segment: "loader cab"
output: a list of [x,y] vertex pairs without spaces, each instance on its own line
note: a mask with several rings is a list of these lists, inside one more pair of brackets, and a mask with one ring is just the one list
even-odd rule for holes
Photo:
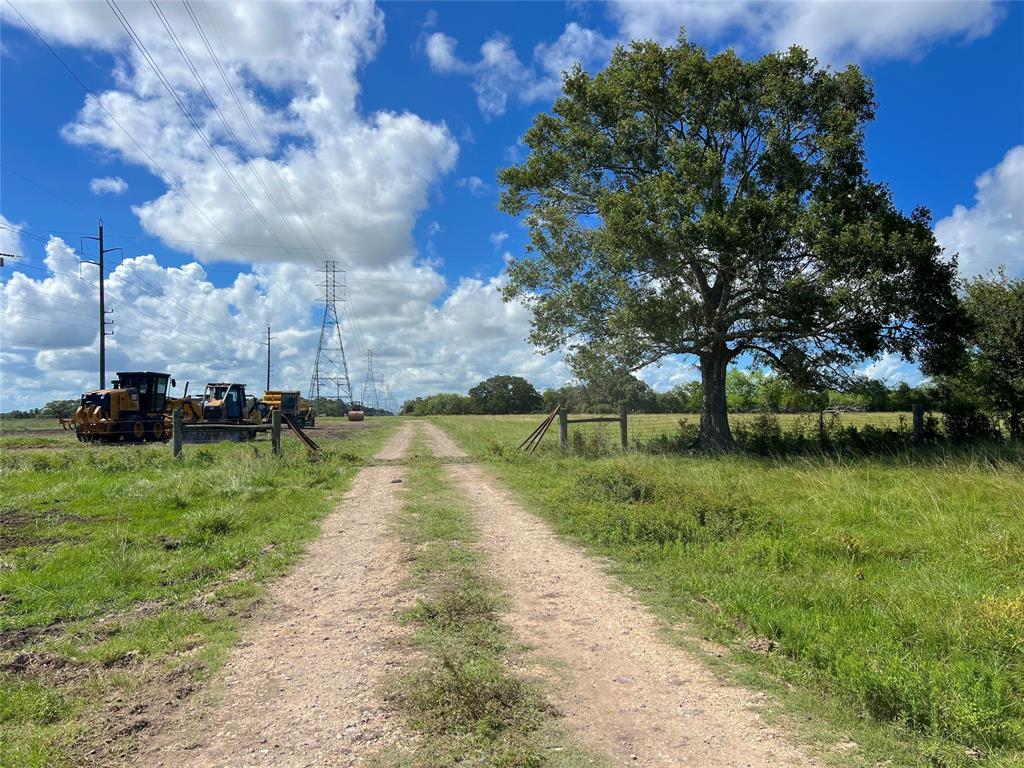
[[123,389],[134,390],[137,395],[138,410],[142,413],[162,413],[165,408],[168,382],[170,377],[168,373],[140,372],[118,372],[114,385],[114,389]]

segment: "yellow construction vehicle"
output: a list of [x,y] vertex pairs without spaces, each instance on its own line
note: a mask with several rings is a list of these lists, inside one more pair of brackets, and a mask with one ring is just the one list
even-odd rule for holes
[[363,421],[365,414],[363,403],[353,401],[349,406],[347,413],[347,417],[349,421]]
[[277,410],[290,417],[300,428],[314,427],[315,423],[315,415],[311,406],[301,395],[300,391],[266,391],[263,397],[258,403],[258,408],[264,423],[268,423],[271,418],[271,410]]
[[212,423],[238,424],[251,423],[259,420],[259,415],[255,398],[247,399],[244,384],[234,383],[208,383],[200,405],[203,422]]
[[170,429],[171,421],[171,415],[176,410],[181,410],[183,414],[183,421],[186,423],[196,423],[202,421],[202,406],[201,401],[193,397],[188,397],[189,382],[186,382],[183,395],[179,397],[168,395],[166,399],[165,411],[168,416],[167,421],[168,429]]
[[169,421],[166,415],[169,374],[148,372],[119,372],[111,387],[82,394],[79,406],[71,419],[59,419],[63,427],[74,429],[79,440],[85,442],[122,442],[165,441],[170,437]]

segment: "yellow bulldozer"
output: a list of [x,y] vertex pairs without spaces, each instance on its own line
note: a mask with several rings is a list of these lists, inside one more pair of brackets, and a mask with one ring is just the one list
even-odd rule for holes
[[131,442],[166,441],[170,435],[167,391],[170,378],[168,373],[144,372],[118,372],[110,388],[84,393],[74,415],[69,419],[60,418],[60,423],[67,429],[73,428],[79,441],[86,442]]
[[202,421],[208,423],[239,424],[260,422],[255,398],[247,398],[244,384],[229,382],[208,383],[200,404]]

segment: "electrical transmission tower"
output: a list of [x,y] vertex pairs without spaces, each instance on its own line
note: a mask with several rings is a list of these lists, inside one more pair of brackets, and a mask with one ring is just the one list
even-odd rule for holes
[[[320,337],[309,388],[309,400],[315,404],[323,398],[336,400],[342,413],[347,412],[353,398],[352,389],[343,345],[341,324],[336,306],[338,299],[338,270],[336,262],[328,260],[318,272],[324,272],[324,281],[318,284],[324,288],[324,313]],[[342,289],[344,289],[344,271],[342,271]]]
[[[367,369],[363,387],[361,399],[364,405],[372,408],[378,412],[380,409],[380,403],[377,385],[373,367],[373,354],[372,350],[367,350]],[[368,395],[372,398],[368,400]]]

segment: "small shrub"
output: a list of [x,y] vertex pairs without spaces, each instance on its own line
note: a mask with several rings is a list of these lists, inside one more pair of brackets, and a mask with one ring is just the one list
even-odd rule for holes
[[569,449],[572,454],[581,457],[596,458],[608,455],[612,451],[606,434],[597,431],[586,433],[580,429],[570,432]]
[[943,414],[943,428],[947,437],[954,443],[964,443],[974,441],[999,439],[1000,435],[998,421],[982,411],[974,405],[959,403],[948,403],[945,407]]
[[101,567],[109,582],[117,587],[122,589],[130,587],[138,581],[142,570],[142,565],[138,546],[127,538],[122,538],[113,545],[101,559]]

